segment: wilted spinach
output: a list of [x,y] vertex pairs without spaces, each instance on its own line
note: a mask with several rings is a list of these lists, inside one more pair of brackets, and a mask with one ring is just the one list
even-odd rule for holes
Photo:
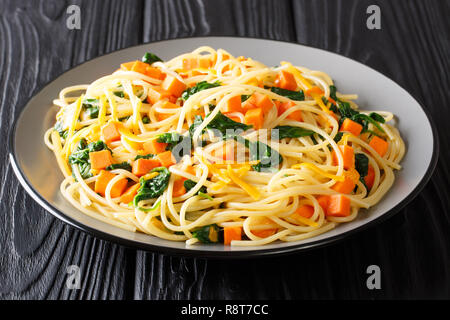
[[361,153],[356,153],[355,156],[355,168],[358,172],[360,175],[360,180],[367,190],[368,190],[368,188],[365,182],[364,178],[367,176],[368,172],[369,164],[369,160],[367,156],[365,154]]
[[283,160],[282,156],[278,152],[267,145],[259,141],[251,141],[242,137],[237,135],[224,137],[227,139],[233,139],[238,142],[244,144],[247,149],[249,149],[250,161],[260,160],[257,165],[252,165],[252,168],[256,171],[261,172],[268,171],[272,171],[274,167],[278,166]]
[[220,241],[219,236],[220,228],[215,224],[211,224],[213,225],[209,225],[201,227],[192,232],[193,237],[198,239],[200,242],[205,243],[216,243]]
[[155,157],[156,156],[152,154],[149,154],[145,155],[137,155],[134,160],[143,159],[151,159]]
[[166,148],[166,150],[171,150],[178,144],[183,140],[183,136],[178,133],[174,132],[170,132],[168,133],[164,133],[159,135],[157,139],[157,142],[162,143],[167,143],[168,145]]
[[244,131],[245,131],[253,127],[252,125],[248,125],[238,122],[234,121],[228,117],[223,114],[219,111],[219,113],[211,120],[207,126],[208,129],[215,129],[219,131],[224,137],[226,134],[227,129],[230,130],[236,130],[240,129]]
[[68,130],[64,130],[63,127],[63,123],[62,123],[58,121],[55,125],[54,128],[62,138],[66,139],[68,134]]
[[278,130],[279,135],[279,139],[288,138],[295,138],[307,136],[312,136],[314,133],[314,131],[305,129],[300,127],[290,126],[278,126],[272,129],[273,130]]
[[142,60],[143,62],[151,65],[152,63],[157,62],[162,62],[163,60],[156,55],[152,53],[148,52],[143,56]]
[[304,94],[302,90],[298,91],[294,91],[281,88],[277,87],[272,87],[270,88],[272,92],[277,94],[288,98],[292,100],[299,101],[303,101],[304,99]]
[[150,172],[158,172],[159,174],[155,177],[151,179],[147,179],[147,180],[143,177],[141,177],[140,182],[140,187],[136,195],[133,200],[133,206],[138,207],[139,200],[140,201],[148,199],[156,198],[163,194],[167,187],[169,182],[170,176],[171,175],[168,169],[164,167],[159,167],[151,170]]
[[199,82],[193,87],[186,89],[182,94],[181,98],[185,101],[191,96],[200,91],[212,88],[217,87],[221,85],[219,81],[213,82],[215,83],[209,83],[206,81],[202,81],[200,82]]
[[[195,181],[188,179],[189,180],[185,180],[183,184],[186,190],[186,192],[189,192],[197,183]],[[206,186],[202,186],[196,194],[200,194],[198,193],[201,192],[205,194],[207,193],[207,189]]]
[[84,99],[82,103],[82,107],[87,113],[89,117],[89,118],[93,119],[98,118],[99,112],[99,100],[97,99]]
[[131,172],[132,170],[132,169],[131,165],[127,162],[121,162],[123,163],[112,164],[108,166],[105,168],[106,170],[123,169]]
[[369,115],[363,114],[356,110],[352,109],[349,103],[341,100],[336,96],[336,86],[330,86],[330,97],[336,101],[337,106],[337,110],[341,117],[339,121],[339,125],[341,125],[343,121],[347,118],[358,123],[363,126],[362,132],[367,132],[369,123],[372,123],[376,128],[382,132],[384,131],[378,123],[384,123],[385,119],[380,115],[374,112],[370,113]]

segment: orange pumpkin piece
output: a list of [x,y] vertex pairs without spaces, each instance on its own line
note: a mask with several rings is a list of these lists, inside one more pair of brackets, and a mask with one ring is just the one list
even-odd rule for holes
[[[353,148],[347,145],[343,145],[345,146],[338,146],[340,150],[343,157],[344,163],[344,169],[350,169],[355,167],[355,159],[354,152]],[[333,165],[338,165],[338,159],[335,151],[333,149],[332,158]]]
[[335,105],[338,103],[333,99],[334,98],[328,97],[328,98],[328,102],[330,102]]
[[222,113],[239,112],[244,113],[244,109],[242,107],[241,98],[240,94],[229,99],[226,103],[222,110]]
[[230,245],[232,240],[241,240],[242,238],[242,227],[238,226],[234,227],[224,227],[224,245]]
[[373,136],[371,140],[370,141],[369,145],[382,157],[385,155],[388,149],[389,145],[386,141],[382,139],[377,136]]
[[369,165],[368,168],[368,172],[366,176],[364,178],[365,183],[369,190],[371,189],[374,183],[375,177],[375,173],[374,169],[372,165]]
[[131,202],[134,198],[137,193],[137,192],[140,187],[140,183],[135,183],[127,189],[125,191],[121,196],[120,198],[120,202],[127,204]]
[[154,67],[148,66],[146,68],[145,74],[150,77],[152,78],[159,79],[163,79],[164,75],[162,71],[159,69]]
[[[158,104],[158,107],[165,109],[177,109],[181,107],[177,105],[176,104],[169,101],[163,101]],[[158,113],[158,120],[161,121],[166,119],[174,115],[175,114],[169,113]]]
[[130,71],[133,66],[135,62],[136,61],[132,61],[130,62],[123,63],[120,65],[120,69],[124,71]]
[[319,204],[322,208],[325,214],[327,213],[328,206],[329,204],[329,196],[327,195],[322,195],[318,197],[317,196],[317,200]]
[[276,77],[275,84],[276,86],[284,89],[291,90],[293,91],[297,89],[297,84],[294,77],[291,73],[284,70],[281,70],[280,74],[278,74],[277,79]]
[[198,67],[198,60],[195,58],[186,58],[182,60],[182,65],[184,70],[189,70],[194,69]]
[[305,94],[308,96],[313,97],[314,95],[318,95],[322,96],[324,93],[319,87],[315,86],[312,87],[306,90]]
[[329,202],[326,214],[328,216],[345,217],[350,215],[350,199],[347,197],[343,195],[333,195],[329,196]]
[[365,132],[365,133],[360,134],[360,139],[367,143],[369,143],[370,132],[369,134],[369,132]]
[[305,218],[309,218],[308,219],[312,217],[314,213],[314,208],[310,205],[302,205],[296,210],[295,214],[297,214]]
[[339,131],[344,131],[349,132],[354,135],[357,136],[360,134],[363,128],[364,127],[360,124],[348,118],[346,118],[343,122]]
[[[278,109],[278,115],[280,116],[290,108],[296,106],[296,105],[294,102],[290,101],[288,102],[283,102],[279,104]],[[298,111],[291,112],[287,117],[289,119],[291,119],[297,121],[303,121],[302,114],[300,110],[296,110]]]
[[268,113],[271,109],[273,105],[273,103],[271,99],[266,95],[256,92],[255,91],[244,103],[243,108],[245,109],[260,108],[262,109],[264,113]]
[[213,156],[218,158],[222,158],[224,160],[234,160],[234,145],[232,144],[224,144],[222,148],[219,148],[213,151]]
[[191,72],[190,70],[186,76],[186,78],[188,77],[192,77],[200,75],[204,75],[205,73],[206,72],[202,72],[198,70],[191,70]]
[[[96,180],[94,188],[95,192],[100,194],[105,197],[105,194],[106,188],[108,184],[116,175],[111,173],[111,172],[105,170],[101,170]],[[116,182],[112,187],[110,192],[111,198],[115,198],[121,196],[121,195],[124,191],[128,183],[127,179],[123,178]]]
[[102,151],[90,152],[89,155],[91,165],[91,169],[98,170],[103,169],[112,164],[112,156],[110,151],[108,150],[100,150]]
[[352,180],[356,185],[360,178],[360,174],[359,173],[355,168],[352,168],[344,172],[344,175],[352,179]]
[[162,78],[162,73],[160,69],[152,67],[148,64],[137,60],[132,65],[130,70],[136,72],[146,75],[153,78],[160,79]]
[[242,123],[241,119],[240,117],[231,115],[231,113],[225,113],[223,114],[232,120],[236,122]]
[[160,161],[157,159],[144,159],[142,158],[135,161],[134,162],[132,166],[132,173],[136,175],[137,176],[142,176],[146,174],[151,170],[157,167],[160,167],[161,165]]
[[157,141],[157,139],[153,139],[144,143],[143,144],[143,149],[146,154],[156,154],[154,155],[161,153],[165,151],[168,144],[166,143],[162,143]]
[[261,238],[265,238],[274,235],[276,232],[278,230],[273,228],[271,229],[253,230],[252,233],[256,236]]
[[113,141],[115,141],[120,140],[121,136],[121,135],[115,124],[116,123],[111,122],[109,123],[101,129],[102,134],[105,142],[108,144]]
[[179,97],[186,88],[187,87],[184,82],[181,81],[175,77],[171,75],[167,75],[162,84],[161,87],[172,95],[176,97]]
[[345,172],[344,171],[345,180],[343,181],[337,181],[335,185],[331,188],[334,190],[340,193],[347,194],[351,194],[354,189],[356,185],[352,176],[351,176]]
[[263,111],[261,108],[256,108],[254,109],[249,109],[245,114],[244,119],[244,123],[249,125],[253,125],[254,130],[260,129],[263,125],[264,122]]
[[[269,228],[271,229],[252,230],[251,231],[254,235],[261,238],[265,238],[271,236],[276,233],[277,229],[275,228]],[[273,224],[273,223],[270,219],[263,217],[262,217],[259,223],[260,224],[265,225],[269,224]]]
[[154,104],[162,100],[167,99],[172,102],[176,102],[176,97],[173,97],[168,91],[163,89],[160,87],[154,87],[148,89],[147,100],[148,103]]
[[186,172],[195,176],[196,174],[196,169],[192,166],[187,166],[185,170]]
[[166,152],[159,153],[157,157],[159,160],[161,164],[161,166],[168,167],[172,166],[172,165],[176,164],[176,160],[171,151],[164,151]]
[[186,179],[181,178],[183,179],[178,179],[174,181],[172,196],[173,197],[179,197],[185,194],[186,192],[186,190],[184,186],[184,182]]
[[198,65],[200,68],[204,68],[206,69],[211,67],[211,59],[210,61],[209,57],[199,57],[198,60]]
[[136,60],[132,66],[130,70],[136,72],[144,74],[146,73],[146,69],[149,65],[143,62]]

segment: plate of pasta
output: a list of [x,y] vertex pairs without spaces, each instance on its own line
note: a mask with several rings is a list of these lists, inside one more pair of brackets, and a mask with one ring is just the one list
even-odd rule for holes
[[426,112],[412,96],[384,75],[362,64],[336,54],[296,44],[268,40],[225,37],[205,37],[162,41],[120,50],[86,62],[66,72],[50,83],[30,100],[16,120],[10,137],[11,163],[21,183],[30,195],[49,212],[66,222],[99,237],[129,246],[169,253],[210,257],[247,257],[297,251],[333,242],[386,218],[396,212],[416,195],[429,178],[436,163],[438,147],[435,131]]

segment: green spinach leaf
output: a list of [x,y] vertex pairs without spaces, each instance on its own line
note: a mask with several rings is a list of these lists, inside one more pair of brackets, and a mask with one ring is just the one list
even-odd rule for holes
[[197,194],[201,197],[212,201],[214,200],[213,197],[212,198],[209,194],[199,191]]
[[240,136],[235,135],[231,136],[225,137],[227,139],[231,138],[240,143],[244,144],[247,149],[249,149],[250,159],[251,161],[260,160],[258,164],[251,166],[255,171],[262,172],[271,172],[277,166],[282,163],[283,159],[281,155],[275,150],[270,147],[266,144],[259,141],[251,141]]
[[118,97],[123,98],[124,98],[124,92],[122,91],[114,91],[113,94]]
[[178,133],[174,132],[170,132],[168,133],[164,133],[159,135],[157,139],[157,142],[162,143],[167,143],[168,145],[166,148],[166,150],[171,150],[178,144],[183,140],[183,136]]
[[223,114],[219,111],[219,113],[211,120],[207,126],[207,128],[211,129],[215,129],[219,131],[224,137],[227,133],[227,129],[230,130],[236,130],[240,129],[244,131],[245,131],[253,127],[252,125],[248,125],[234,121]]
[[251,95],[241,95],[241,102],[244,102],[249,99]]
[[143,159],[151,159],[155,157],[156,156],[152,154],[149,154],[145,155],[137,155],[134,160]]
[[99,140],[100,141],[94,142],[89,143],[87,147],[89,152],[94,152],[104,150],[109,150],[111,153],[111,151],[108,147],[103,141]]
[[140,201],[148,199],[156,198],[163,194],[166,189],[168,185],[171,174],[167,168],[163,167],[157,167],[149,172],[156,172],[160,173],[155,177],[147,180],[141,177],[140,182],[140,187],[136,195],[133,200],[133,206],[138,207],[139,200]]
[[337,89],[334,85],[330,85],[329,87],[330,91],[330,96],[333,100],[337,101],[339,100],[336,95]]
[[[183,184],[186,190],[186,192],[189,192],[197,183],[195,181],[188,179],[189,180],[185,180]],[[202,186],[196,194],[200,194],[198,193],[201,192],[205,194],[207,193],[207,189],[206,186]]]
[[209,225],[201,227],[192,232],[193,237],[197,238],[200,242],[205,243],[215,243],[219,242],[219,233],[220,229],[219,228],[216,224],[211,224],[213,225]]
[[340,132],[337,133],[334,138],[334,140],[337,144],[342,138],[343,134],[344,133],[340,131]]
[[88,116],[92,119],[98,118],[99,112],[99,100],[97,99],[84,99],[82,104],[82,108],[87,112]]
[[[366,177],[368,173],[369,163],[368,157],[363,153],[356,153],[355,156],[355,168],[358,172],[360,174],[360,178],[359,179],[366,189],[366,190],[370,190],[367,186],[364,178]],[[356,186],[355,189],[357,188]]]
[[156,55],[152,53],[148,52],[143,56],[142,60],[143,62],[151,65],[152,64],[155,62],[162,62],[163,60]]
[[68,134],[68,130],[64,130],[63,128],[63,124],[62,123],[58,121],[55,125],[54,128],[62,138],[66,139]]
[[[197,127],[201,125],[203,121],[203,119],[200,115],[196,115],[194,118],[194,122],[193,123],[189,128],[189,132],[191,137],[192,137]],[[206,130],[202,130],[202,135],[205,131]]]
[[290,126],[278,126],[272,129],[273,130],[278,130],[279,135],[279,139],[288,138],[295,138],[307,136],[312,136],[314,133],[314,131],[305,129],[300,127]]
[[371,123],[379,130],[384,133],[384,131],[378,123],[385,123],[385,119],[380,115],[374,112],[369,115],[362,114],[358,111],[351,108],[350,104],[339,99],[336,95],[336,86],[330,86],[330,97],[336,101],[338,111],[341,117],[339,121],[340,126],[344,120],[348,118],[362,125],[363,127],[362,132],[368,132],[368,124]]
[[385,123],[385,121],[384,116],[383,118],[380,114],[373,112],[369,114],[369,117],[376,121],[381,123]]
[[363,132],[367,131],[368,123],[372,123],[377,129],[384,133],[384,131],[378,123],[378,122],[371,117],[365,114],[358,113],[351,117],[351,121],[352,120],[361,124],[362,126],[363,124]]
[[299,101],[303,101],[304,99],[304,94],[302,90],[298,91],[293,91],[276,87],[271,87],[271,90],[272,92],[277,94],[288,98],[292,100]]
[[123,169],[131,172],[132,170],[132,169],[131,165],[127,162],[121,162],[123,163],[112,164],[108,166],[105,168],[106,170]]
[[194,86],[194,87],[186,89],[182,94],[181,98],[185,101],[191,96],[200,91],[212,88],[217,87],[221,85],[219,81],[213,82],[215,83],[209,83],[206,81],[202,81],[198,83]]
[[361,178],[364,178],[368,173],[369,162],[368,158],[365,154],[361,153],[356,153],[355,156],[355,168],[358,172],[359,173]]

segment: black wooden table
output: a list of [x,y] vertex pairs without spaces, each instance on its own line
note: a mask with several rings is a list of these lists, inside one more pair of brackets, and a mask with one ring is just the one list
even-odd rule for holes
[[[224,0],[122,1],[0,0],[0,130],[3,143],[0,144],[0,200],[0,299],[210,299],[333,299],[450,298],[450,218],[448,194],[450,179],[449,165],[450,120],[449,69],[450,58],[449,23],[450,1],[382,1],[376,0],[352,1],[316,0],[312,1]],[[92,237],[57,220],[31,199],[20,185],[9,164],[6,140],[13,119],[31,96],[50,80],[81,62],[118,49],[147,42],[182,37],[207,35],[235,35],[292,41],[336,52],[361,62],[385,74],[405,88],[430,111],[438,128],[441,146],[440,157],[435,173],[420,195],[398,214],[385,222],[331,246],[287,256],[243,261],[206,260],[174,257],[130,249]],[[81,30],[71,30],[66,27],[67,7],[73,3],[81,7]],[[381,11],[381,30],[369,30],[366,25],[368,5],[377,4]],[[369,290],[366,285],[368,265],[378,265],[381,270],[381,290]],[[78,291],[66,288],[68,265],[79,265],[81,274],[81,287]]]

